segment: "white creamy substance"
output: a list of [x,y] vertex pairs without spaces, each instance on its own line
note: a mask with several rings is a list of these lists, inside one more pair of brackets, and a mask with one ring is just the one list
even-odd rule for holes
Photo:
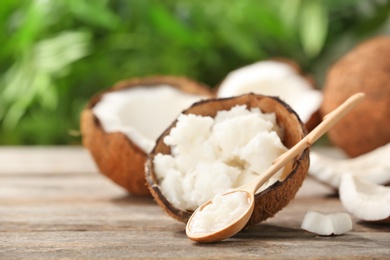
[[241,192],[235,192],[224,195],[216,195],[213,199],[211,203],[204,207],[201,211],[197,211],[193,217],[190,226],[190,231],[193,233],[209,233],[221,230],[226,227],[235,222],[242,214],[248,210],[250,206],[248,197],[246,192],[239,191]]
[[[288,149],[282,143],[278,133],[282,132],[277,125],[275,113],[264,114],[257,108],[247,109],[245,105],[234,107],[228,111],[219,111],[215,117],[181,114],[176,125],[164,139],[164,143],[171,147],[171,155],[157,154],[153,160],[156,177],[159,181],[161,190],[167,200],[177,208],[183,210],[194,210],[217,194],[223,193],[233,188],[238,187],[252,180],[271,166],[272,162]],[[263,190],[278,180],[283,170],[282,169],[264,185],[259,190]]]
[[221,84],[218,90],[217,97],[229,97],[252,92],[252,93],[265,95],[278,96],[292,107],[297,113],[304,123],[310,119],[311,115],[319,109],[323,98],[321,91],[313,89],[309,83],[290,66],[284,62],[272,61],[262,61],[243,67],[229,73],[225,79]]
[[188,94],[168,85],[157,85],[152,87],[146,86],[140,86],[107,93],[103,95],[102,99],[94,106],[92,110],[94,114],[100,121],[105,132],[111,133],[116,132],[122,132],[139,147],[147,153],[153,149],[156,140],[162,133],[175,119],[181,112],[195,102],[201,100],[201,96]]

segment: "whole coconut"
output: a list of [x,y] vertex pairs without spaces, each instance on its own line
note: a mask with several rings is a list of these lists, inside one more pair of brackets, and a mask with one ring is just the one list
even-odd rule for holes
[[366,95],[365,100],[328,132],[328,136],[331,142],[346,152],[349,156],[354,157],[364,154],[373,150],[390,142],[390,37],[379,37],[364,42],[353,49],[332,66],[327,76],[325,85],[323,90],[324,94],[324,100],[321,109],[321,114],[327,114],[343,102],[350,96],[358,92],[364,92]]

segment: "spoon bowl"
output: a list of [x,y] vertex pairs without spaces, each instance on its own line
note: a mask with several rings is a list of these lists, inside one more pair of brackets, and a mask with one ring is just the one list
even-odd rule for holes
[[[219,241],[221,237],[226,238],[230,237],[239,232],[248,222],[253,212],[255,203],[254,202],[254,198],[250,192],[245,190],[240,190],[236,189],[232,191],[222,195],[224,196],[228,196],[233,193],[240,192],[245,192],[248,199],[248,206],[245,211],[242,212],[238,217],[238,221],[231,222],[228,226],[225,226],[224,228],[212,233],[204,232],[197,232],[193,230],[192,224],[187,224],[186,229],[186,233],[189,238],[194,241],[207,243],[212,242]],[[194,221],[203,209],[214,202],[210,200],[204,204],[199,207],[192,215],[187,223],[194,223]]]
[[348,98],[345,102],[330,113],[326,115],[320,124],[290,149],[278,157],[267,170],[252,181],[228,192],[222,194],[222,197],[227,198],[233,194],[239,192],[245,192],[248,201],[248,208],[239,214],[230,222],[219,227],[215,230],[204,231],[198,232],[193,227],[196,221],[201,221],[198,218],[207,207],[213,205],[214,198],[201,205],[192,215],[187,223],[186,229],[186,233],[189,238],[194,241],[206,243],[220,241],[230,237],[239,232],[247,223],[252,214],[254,207],[254,196],[257,190],[279,170],[293,159],[298,154],[311,145],[330,129],[335,124],[348,113],[364,98],[365,94],[363,93],[358,93]]

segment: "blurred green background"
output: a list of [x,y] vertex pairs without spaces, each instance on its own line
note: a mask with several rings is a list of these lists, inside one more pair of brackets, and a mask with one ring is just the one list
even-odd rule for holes
[[0,0],[0,43],[0,145],[13,145],[80,144],[79,119],[81,110],[91,96],[100,90],[111,86],[116,82],[127,78],[158,74],[185,75],[214,88],[230,71],[257,61],[273,57],[283,57],[296,60],[307,73],[312,74],[321,88],[326,71],[335,60],[362,40],[382,34],[390,34],[390,0],[238,0],[171,0],[165,1],[137,0]]

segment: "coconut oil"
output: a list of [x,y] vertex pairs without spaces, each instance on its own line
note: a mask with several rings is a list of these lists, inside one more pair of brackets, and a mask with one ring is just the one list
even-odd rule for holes
[[[162,191],[167,200],[177,208],[183,210],[194,210],[217,194],[225,193],[230,189],[239,187],[254,179],[266,170],[278,156],[288,150],[281,141],[283,132],[278,126],[275,113],[264,113],[258,108],[248,108],[244,105],[238,105],[228,110],[219,111],[215,117],[203,116],[191,114],[181,114],[178,118],[176,125],[164,139],[164,143],[171,148],[171,154],[158,154],[153,158],[154,169]],[[264,189],[278,181],[282,174],[283,168],[258,190]]]
[[222,194],[217,195],[213,198],[212,202],[206,206],[201,210],[196,212],[191,221],[190,226],[190,231],[195,234],[198,233],[210,233],[218,231],[223,229],[233,223],[244,213],[249,209],[250,205],[248,197],[246,192],[241,191],[226,194],[220,195]]

